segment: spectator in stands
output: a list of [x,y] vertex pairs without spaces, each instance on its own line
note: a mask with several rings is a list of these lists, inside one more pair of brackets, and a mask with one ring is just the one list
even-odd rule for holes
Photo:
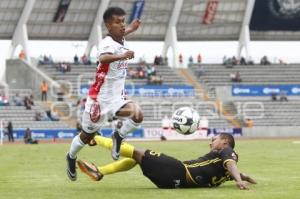
[[197,57],[197,63],[200,64],[202,63],[202,57],[200,53],[199,53]]
[[232,58],[227,58],[225,55],[223,58],[223,65],[227,66],[225,67],[228,68],[232,68],[233,66]]
[[226,55],[224,55],[222,60],[222,64],[225,65],[227,64],[227,59]]
[[156,84],[161,85],[163,82],[162,77],[160,76],[151,75],[148,79],[148,82],[146,83],[150,84],[154,84],[155,85]]
[[31,110],[31,104],[30,100],[28,96],[24,97],[24,105],[27,110]]
[[39,65],[43,65],[44,63],[43,55],[40,55],[38,59],[38,61]]
[[71,71],[71,65],[69,63],[63,62],[59,65],[59,67],[61,72],[63,73]]
[[13,130],[13,126],[11,121],[9,121],[7,126],[7,130],[8,140],[10,142],[14,142]]
[[51,53],[48,58],[48,64],[52,64],[51,65],[54,63],[53,60]]
[[231,73],[230,76],[232,82],[241,82],[242,81],[239,71],[235,72],[237,73]]
[[238,63],[238,61],[236,57],[234,55],[232,58],[232,65],[237,65]]
[[138,77],[137,71],[132,67],[129,67],[127,71],[127,75],[132,79],[134,79]]
[[159,57],[157,56],[155,56],[154,60],[154,64],[157,65],[159,65]]
[[242,81],[241,76],[239,71],[237,71],[235,75],[235,81],[237,82],[241,82]]
[[43,81],[40,86],[41,96],[41,101],[47,101],[47,97],[48,87],[48,83],[47,85],[46,81]]
[[79,59],[77,55],[78,54],[75,54],[74,59],[74,64],[78,65],[79,63]]
[[189,64],[192,65],[193,63],[193,59],[192,54],[189,58]]
[[146,75],[145,76],[145,72],[142,68],[142,70],[138,70],[137,73],[138,78],[143,79],[144,79]]
[[29,102],[31,106],[34,106],[34,97],[32,93],[29,97]]
[[27,128],[24,134],[24,143],[27,144],[38,144],[38,141],[33,139],[32,136],[32,130],[31,132],[30,128]]
[[49,59],[45,54],[44,57],[44,64],[50,64]]
[[60,120],[58,115],[56,111],[53,111],[50,110],[46,111],[46,114],[48,118],[52,121],[59,121]]
[[277,94],[274,92],[272,92],[271,95],[271,99],[272,101],[276,101],[277,99]]
[[247,65],[246,59],[242,56],[240,59],[240,65]]
[[180,52],[179,57],[179,63],[182,64],[183,62],[183,56]]
[[279,64],[283,65],[287,65],[287,61],[286,63],[281,57],[279,60]]
[[163,58],[160,54],[159,59],[159,65],[163,65]]
[[19,93],[15,93],[17,94],[13,97],[13,101],[16,106],[23,106],[23,101],[22,97],[19,96]]
[[42,117],[41,112],[37,111],[35,113],[35,121],[42,121]]
[[252,128],[253,126],[253,120],[252,120],[249,118],[247,118],[245,122],[246,127],[248,128]]
[[272,63],[268,60],[267,56],[263,56],[260,61],[260,64],[263,65],[269,65]]
[[283,91],[280,91],[280,96],[279,100],[282,101],[288,101],[285,91],[281,90]]
[[7,98],[4,94],[0,93],[0,106],[8,106],[9,104],[9,102]]
[[146,68],[147,73],[147,77],[149,80],[150,76],[152,76],[152,68],[148,65],[146,66],[147,70]]
[[39,114],[41,114],[41,121],[51,121],[51,119],[50,119],[45,111],[43,111]]

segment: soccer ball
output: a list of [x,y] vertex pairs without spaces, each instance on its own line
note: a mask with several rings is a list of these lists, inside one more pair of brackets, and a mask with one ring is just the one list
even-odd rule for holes
[[173,128],[179,133],[185,135],[191,134],[195,132],[198,129],[200,121],[200,117],[198,113],[193,109],[189,107],[183,107],[178,109],[173,113],[173,114],[171,119]]

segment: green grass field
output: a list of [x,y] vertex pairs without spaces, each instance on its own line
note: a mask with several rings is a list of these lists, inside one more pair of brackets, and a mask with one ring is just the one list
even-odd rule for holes
[[[195,198],[216,199],[225,198],[233,199],[237,198],[250,199],[300,199],[300,144],[292,144],[297,139],[273,140],[237,140],[236,152],[237,150],[240,159],[238,166],[240,170],[250,175],[258,181],[258,185],[252,185],[250,191],[243,191],[236,188],[234,182],[228,182],[217,188],[208,188],[164,190],[156,188],[149,180],[142,175],[139,166],[130,171],[104,177],[102,181],[98,182],[91,181],[88,177],[79,172],[78,179],[76,182],[70,182],[67,177],[65,171],[65,156],[70,144],[8,145],[0,146],[0,199],[19,199],[23,198],[30,199],[82,199],[97,198],[101,199],[110,198],[120,198],[124,199],[135,198],[149,199],[164,198],[177,198],[186,199]],[[132,142],[135,146],[143,148],[148,148],[166,153],[173,156],[177,157],[181,160],[196,158],[208,151],[208,141],[207,141],[153,142]],[[79,159],[90,160],[98,164],[104,164],[112,161],[109,152],[98,147],[86,147],[80,152]]]

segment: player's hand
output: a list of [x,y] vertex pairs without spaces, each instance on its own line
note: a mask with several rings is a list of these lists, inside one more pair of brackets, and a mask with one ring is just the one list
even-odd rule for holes
[[133,59],[134,57],[134,52],[129,50],[130,51],[127,51],[123,54],[122,59],[126,60],[127,59]]
[[126,35],[135,31],[138,29],[141,23],[142,22],[138,19],[134,19],[127,27],[125,31],[125,35]]
[[88,143],[89,146],[93,146],[97,145],[96,141],[93,139]]
[[242,180],[246,181],[252,184],[257,184],[257,183],[254,179],[247,175],[243,173],[241,173],[241,176]]
[[249,176],[245,176],[245,181],[246,181],[252,184],[257,184],[257,183],[254,179]]
[[248,187],[248,183],[244,181],[240,181],[236,182],[236,185],[239,189],[244,190],[248,190],[249,188]]

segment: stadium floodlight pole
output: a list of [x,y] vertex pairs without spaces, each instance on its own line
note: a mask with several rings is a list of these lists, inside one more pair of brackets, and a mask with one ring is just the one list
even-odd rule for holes
[[245,48],[246,59],[249,60],[250,54],[250,33],[249,26],[255,2],[255,0],[248,0],[244,16],[244,18],[241,29],[239,38],[239,42],[237,55],[238,59],[240,59],[243,48]]
[[96,46],[98,50],[98,47],[102,38],[102,30],[101,25],[103,21],[103,17],[102,17],[105,11],[108,7],[110,0],[102,0],[98,8],[97,14],[93,24],[93,26],[90,33],[87,45],[85,51],[85,55],[89,57],[91,50],[94,46]]
[[26,25],[29,18],[32,10],[34,6],[35,2],[35,0],[27,0],[25,6],[19,19],[13,35],[11,44],[9,49],[8,56],[9,58],[13,58],[14,53],[18,45],[21,45],[26,56],[25,56],[27,61],[30,63],[31,62],[29,53],[28,48],[28,38],[27,25]]
[[165,38],[164,44],[162,52],[162,56],[165,57],[167,56],[167,52],[170,46],[171,48],[172,46],[173,58],[173,64],[171,67],[177,68],[181,67],[179,65],[178,55],[177,40],[177,34],[176,25],[179,18],[179,17],[184,0],[176,0],[175,4],[170,20]]

